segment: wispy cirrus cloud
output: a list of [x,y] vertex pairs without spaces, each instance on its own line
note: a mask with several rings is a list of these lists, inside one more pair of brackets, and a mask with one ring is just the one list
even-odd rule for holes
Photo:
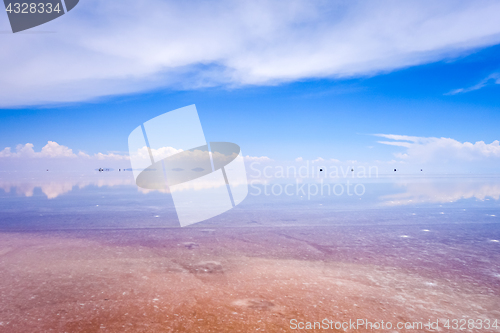
[[[45,24],[43,28],[57,32],[52,34],[2,34],[2,43],[9,46],[0,48],[0,107],[79,101],[110,95],[132,93],[161,88],[176,89],[194,89],[210,86],[268,85],[310,78],[340,78],[370,75],[439,60],[500,42],[500,2],[491,0],[465,1],[384,1],[368,2],[352,1],[266,0],[222,1],[216,2],[194,1],[151,0],[146,3],[131,0],[109,1],[86,0],[64,18]],[[6,19],[0,23],[0,29],[9,30],[8,24]]]
[[447,93],[447,95],[452,95],[474,91],[485,87],[488,86],[496,84],[500,84],[500,73],[492,73],[478,83],[470,87],[466,88],[461,88],[450,91],[452,92]]

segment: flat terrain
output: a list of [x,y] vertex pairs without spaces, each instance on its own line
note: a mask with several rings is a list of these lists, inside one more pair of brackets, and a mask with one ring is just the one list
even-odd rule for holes
[[[291,320],[299,322],[319,322],[325,319],[341,322],[360,319],[372,322],[430,322],[440,321],[441,332],[448,332],[443,326],[446,319],[500,319],[500,241],[499,224],[475,224],[429,226],[327,226],[305,227],[173,228],[7,232],[0,232],[0,332],[282,332],[305,331],[292,329]],[[394,329],[388,332],[432,332],[426,328],[416,330]],[[357,329],[348,328],[348,332],[370,331],[361,327]],[[467,330],[467,332],[492,332],[500,330]]]

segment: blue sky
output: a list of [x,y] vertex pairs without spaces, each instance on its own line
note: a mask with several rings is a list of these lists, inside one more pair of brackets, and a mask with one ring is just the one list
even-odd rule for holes
[[[0,85],[5,92],[0,94],[0,149],[31,143],[37,152],[50,141],[70,148],[74,152],[127,154],[127,136],[139,124],[165,112],[195,103],[208,141],[233,141],[241,146],[245,155],[269,157],[276,160],[312,159],[319,158],[368,162],[398,160],[412,164],[440,162],[432,159],[445,155],[448,162],[465,160],[477,165],[486,162],[494,168],[500,160],[500,151],[495,146],[475,147],[464,156],[454,143],[436,140],[413,140],[414,146],[380,143],[392,140],[408,142],[408,138],[381,138],[372,134],[394,134],[413,137],[453,139],[461,144],[482,141],[487,145],[499,139],[498,128],[500,121],[500,25],[489,16],[495,2],[484,1],[474,7],[466,2],[426,6],[411,2],[400,6],[385,1],[381,7],[395,11],[394,17],[367,16],[371,6],[367,3],[353,7],[345,2],[339,2],[324,13],[324,4],[296,1],[284,13],[281,3],[269,1],[256,5],[249,3],[226,13],[222,10],[216,15],[228,15],[234,10],[248,25],[229,22],[227,26],[240,28],[240,32],[228,36],[201,11],[192,14],[207,25],[207,36],[216,46],[206,51],[198,49],[201,32],[195,27],[180,32],[189,41],[185,45],[167,35],[175,30],[157,31],[158,26],[138,18],[125,28],[122,23],[130,13],[122,10],[102,28],[105,36],[96,36],[81,30],[105,21],[107,6],[98,14],[93,6],[102,6],[91,0],[76,7],[73,22],[69,15],[37,29],[54,30],[54,34],[13,35],[1,34],[2,43],[1,60],[15,62],[11,69],[6,67]],[[49,45],[60,49],[61,71],[54,72]],[[189,8],[163,1],[154,1],[172,12],[189,13]],[[86,71],[87,66],[104,66],[107,62],[117,64],[111,73]],[[150,47],[150,52],[140,53],[120,39],[129,33],[130,42],[138,47]],[[96,61],[79,59],[75,53],[80,51]],[[397,12],[412,13],[404,20],[398,18]],[[289,41],[273,46],[273,39],[282,40],[287,36]],[[336,40],[339,31],[352,40]],[[155,35],[139,39],[136,34],[149,32]],[[25,72],[24,67],[36,68],[37,73]],[[197,58],[188,48],[195,52],[207,52]],[[415,38],[414,44],[407,46],[408,38]],[[383,24],[390,25],[393,31],[387,32]],[[71,41],[79,33],[83,35],[79,40]],[[5,26],[6,17],[2,17],[0,25]],[[124,28],[123,36],[114,32]],[[433,27],[443,27],[434,34]],[[240,14],[249,8],[251,14]]]

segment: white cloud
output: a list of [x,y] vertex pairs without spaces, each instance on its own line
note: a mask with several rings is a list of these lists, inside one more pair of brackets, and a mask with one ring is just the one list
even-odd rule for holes
[[[182,149],[176,149],[172,147],[161,147],[157,149],[151,148],[150,150],[147,146],[143,146],[143,147],[134,152],[134,158],[137,160],[143,160],[147,165],[150,160],[150,152],[153,157],[155,161],[157,161],[168,157],[174,155],[183,151]],[[119,158],[124,155],[110,154]]]
[[481,89],[482,88],[492,84],[500,84],[500,73],[493,73],[475,85],[472,86],[467,88],[462,88],[454,90],[448,93],[447,95],[453,95],[461,93],[465,93]]
[[[500,2],[491,0],[465,1],[388,1],[366,2],[353,1],[267,0],[225,1],[213,2],[151,0],[146,4],[132,0],[110,1],[86,0],[66,15],[34,30],[51,30],[57,33],[3,35],[0,53],[0,107],[78,101],[116,94],[132,93],[158,88],[189,89],[218,85],[236,86],[273,84],[308,78],[336,78],[369,75],[438,60],[463,53],[476,48],[495,44],[500,41]],[[9,30],[7,19],[0,22],[0,30]]]
[[4,150],[0,151],[0,157],[10,157],[12,154],[11,149],[10,147],[6,147]]
[[[299,157],[295,159],[295,162],[302,163],[300,162],[305,162],[315,164],[313,163],[332,164],[338,164],[342,163],[347,164],[352,164],[354,162],[352,161],[348,160],[344,161],[341,161],[337,159],[333,158],[327,158],[319,157],[313,160],[305,160],[304,158],[300,157]],[[355,164],[357,162],[355,161],[354,161]]]
[[462,161],[469,162],[493,160],[498,162],[500,159],[500,142],[496,140],[488,144],[483,141],[479,141],[475,143],[467,142],[460,142],[454,139],[448,138],[424,137],[407,136],[403,135],[381,134],[376,134],[376,136],[394,140],[396,141],[377,141],[382,144],[403,147],[407,150],[403,153],[396,153],[395,156],[403,160],[426,163],[429,162],[444,162]]
[[120,155],[112,153],[106,154],[100,153],[98,153],[94,155],[94,157],[100,160],[108,160],[106,159],[115,160],[129,160],[129,156],[125,155]]
[[[0,160],[3,166],[11,165],[11,169],[17,170],[36,169],[71,168],[95,169],[96,167],[125,169],[131,167],[129,154],[117,154],[116,152],[104,153],[98,153],[90,155],[80,151],[77,155],[71,149],[50,140],[39,152],[36,152],[33,144],[29,143],[17,146],[15,151],[12,151],[11,147],[7,147],[0,151]],[[162,159],[174,155],[183,151],[182,149],[177,149],[170,147],[164,147],[157,149],[150,149],[155,160]],[[183,159],[192,159],[197,160],[205,158],[205,152],[198,150],[186,152],[183,156]],[[145,160],[145,167],[150,165],[149,148],[143,147],[136,152],[137,158]],[[233,160],[236,156],[235,154],[227,156],[219,153],[213,153],[212,158],[219,163]],[[248,155],[244,157],[244,161],[249,162],[272,162],[273,160],[266,156],[255,157]]]
[[129,159],[128,155],[120,155],[112,153],[107,154],[99,153],[92,156],[80,151],[78,154],[73,153],[72,149],[53,141],[48,141],[48,143],[42,148],[40,152],[35,152],[33,143],[20,144],[16,148],[16,152],[12,152],[11,147],[7,147],[0,151],[0,158],[21,159],[38,159],[73,158],[89,159],[108,160],[127,160]]
[[57,143],[52,141],[48,141],[47,145],[44,146],[41,151],[40,154],[41,157],[76,157],[75,153],[74,155],[72,151],[72,150],[65,146],[57,144]]
[[261,157],[254,156],[250,156],[248,155],[244,157],[244,161],[249,162],[269,162],[273,161],[272,159],[266,156],[259,156]]
[[50,158],[59,157],[78,157],[68,147],[60,145],[57,143],[52,141],[48,141],[48,143],[42,148],[40,152],[35,152],[33,147],[35,146],[29,142],[24,145],[17,145],[16,152],[12,152],[11,147],[7,147],[0,151],[0,158],[41,158],[46,157]]

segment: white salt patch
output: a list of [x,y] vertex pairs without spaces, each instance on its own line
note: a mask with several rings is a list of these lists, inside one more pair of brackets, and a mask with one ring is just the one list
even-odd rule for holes
[[498,240],[490,240],[490,242],[492,242],[499,243],[500,241]]
[[158,215],[153,216],[156,218],[157,218],[161,217]]
[[497,215],[490,215],[491,217],[495,217]]
[[430,232],[430,230],[426,229],[421,230],[425,232]]
[[405,238],[409,238],[409,236],[407,235],[402,235],[399,237]]
[[440,212],[440,214],[444,214],[444,212]]

